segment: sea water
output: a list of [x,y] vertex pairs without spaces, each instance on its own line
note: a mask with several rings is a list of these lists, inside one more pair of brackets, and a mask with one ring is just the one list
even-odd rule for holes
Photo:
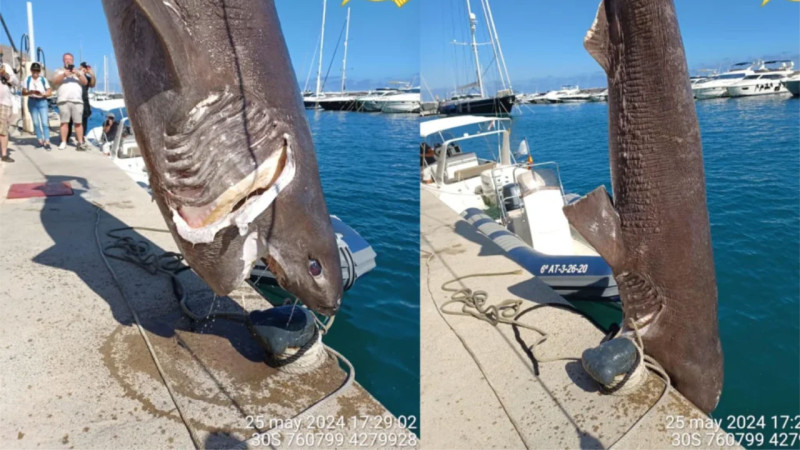
[[418,116],[346,112],[308,111],[307,115],[314,140],[322,185],[329,212],[337,216],[359,233],[375,249],[377,267],[358,281],[343,297],[343,303],[325,343],[344,354],[355,365],[357,381],[396,416],[419,416],[420,349],[419,292],[419,219],[418,156],[414,151],[418,147],[419,121]]
[[[773,415],[787,414],[793,417],[800,413],[800,290],[800,100],[782,94],[758,97],[696,101],[696,107],[702,136],[707,195],[719,298],[719,325],[724,354],[724,385],[719,405],[713,414],[730,432],[749,431],[728,427],[730,416],[752,415],[766,417],[768,429]],[[516,149],[520,139],[527,136],[535,162],[558,161],[566,191],[585,194],[603,183],[610,190],[607,105],[603,103],[549,105],[522,105],[513,121],[512,149]]]

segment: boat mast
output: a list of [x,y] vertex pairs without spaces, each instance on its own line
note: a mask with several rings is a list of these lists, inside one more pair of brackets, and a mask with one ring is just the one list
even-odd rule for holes
[[108,64],[107,57],[108,56],[104,55],[103,69],[104,73],[104,93],[108,95]]
[[320,39],[319,57],[317,77],[316,88],[316,96],[318,97],[321,93],[321,87],[322,57],[323,53],[324,35],[326,12],[326,4],[327,0],[323,0],[323,9],[321,30]]
[[[486,2],[485,3],[486,12],[488,13],[488,19],[487,26],[489,27],[491,40],[496,44],[497,51],[499,54],[499,63],[502,63],[503,70],[507,81],[507,88],[513,91],[505,60],[500,43],[495,24],[489,3],[489,0],[482,0]],[[504,83],[503,83],[506,88],[505,81]]]
[[484,15],[485,21],[489,35],[491,45],[494,57],[495,65],[497,67],[499,78],[504,90],[508,87],[501,67],[500,60],[498,53],[497,44],[492,33],[489,14],[488,15],[486,0],[481,0],[481,4]]
[[470,23],[471,41],[471,45],[473,50],[473,54],[476,68],[477,80],[479,87],[481,97],[485,96],[484,95],[484,89],[480,65],[478,56],[478,52],[476,39],[475,35],[476,29],[476,17],[471,10],[470,1],[466,0],[468,14]]
[[346,27],[346,31],[344,45],[344,56],[343,60],[342,73],[341,92],[344,93],[345,91],[346,69],[347,52],[348,44],[349,33],[350,13],[350,8],[349,6],[347,12]]

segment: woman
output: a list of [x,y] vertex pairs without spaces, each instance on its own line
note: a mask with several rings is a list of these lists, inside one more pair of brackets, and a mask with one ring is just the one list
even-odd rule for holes
[[47,98],[51,96],[52,90],[49,83],[45,78],[41,76],[41,65],[37,62],[33,62],[30,67],[31,75],[23,82],[22,96],[28,96],[28,108],[32,118],[36,135],[41,147],[50,150],[50,145],[48,109],[48,103]]

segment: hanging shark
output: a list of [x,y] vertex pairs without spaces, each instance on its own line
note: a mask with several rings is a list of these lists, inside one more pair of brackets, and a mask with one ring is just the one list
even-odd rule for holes
[[333,315],[341,303],[342,285],[338,250],[321,186],[311,135],[273,0],[102,0],[112,38],[127,109],[148,172],[153,196],[189,266],[219,295],[226,295],[248,277],[254,261],[264,258],[279,284],[315,311]]
[[605,70],[608,80],[609,147],[613,202],[602,186],[563,210],[574,228],[594,246],[611,267],[618,282],[625,320],[623,332],[630,333],[636,327],[643,340],[644,350],[663,365],[677,390],[706,413],[716,408],[721,393],[723,377],[723,358],[718,329],[716,284],[705,188],[701,139],[683,45],[673,2],[669,0],[603,0],[584,42],[586,49]]

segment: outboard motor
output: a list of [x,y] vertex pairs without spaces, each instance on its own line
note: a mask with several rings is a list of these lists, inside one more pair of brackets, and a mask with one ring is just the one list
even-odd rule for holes
[[520,189],[519,185],[516,183],[511,183],[503,186],[502,191],[502,196],[506,212],[514,211],[522,208],[522,203]]

